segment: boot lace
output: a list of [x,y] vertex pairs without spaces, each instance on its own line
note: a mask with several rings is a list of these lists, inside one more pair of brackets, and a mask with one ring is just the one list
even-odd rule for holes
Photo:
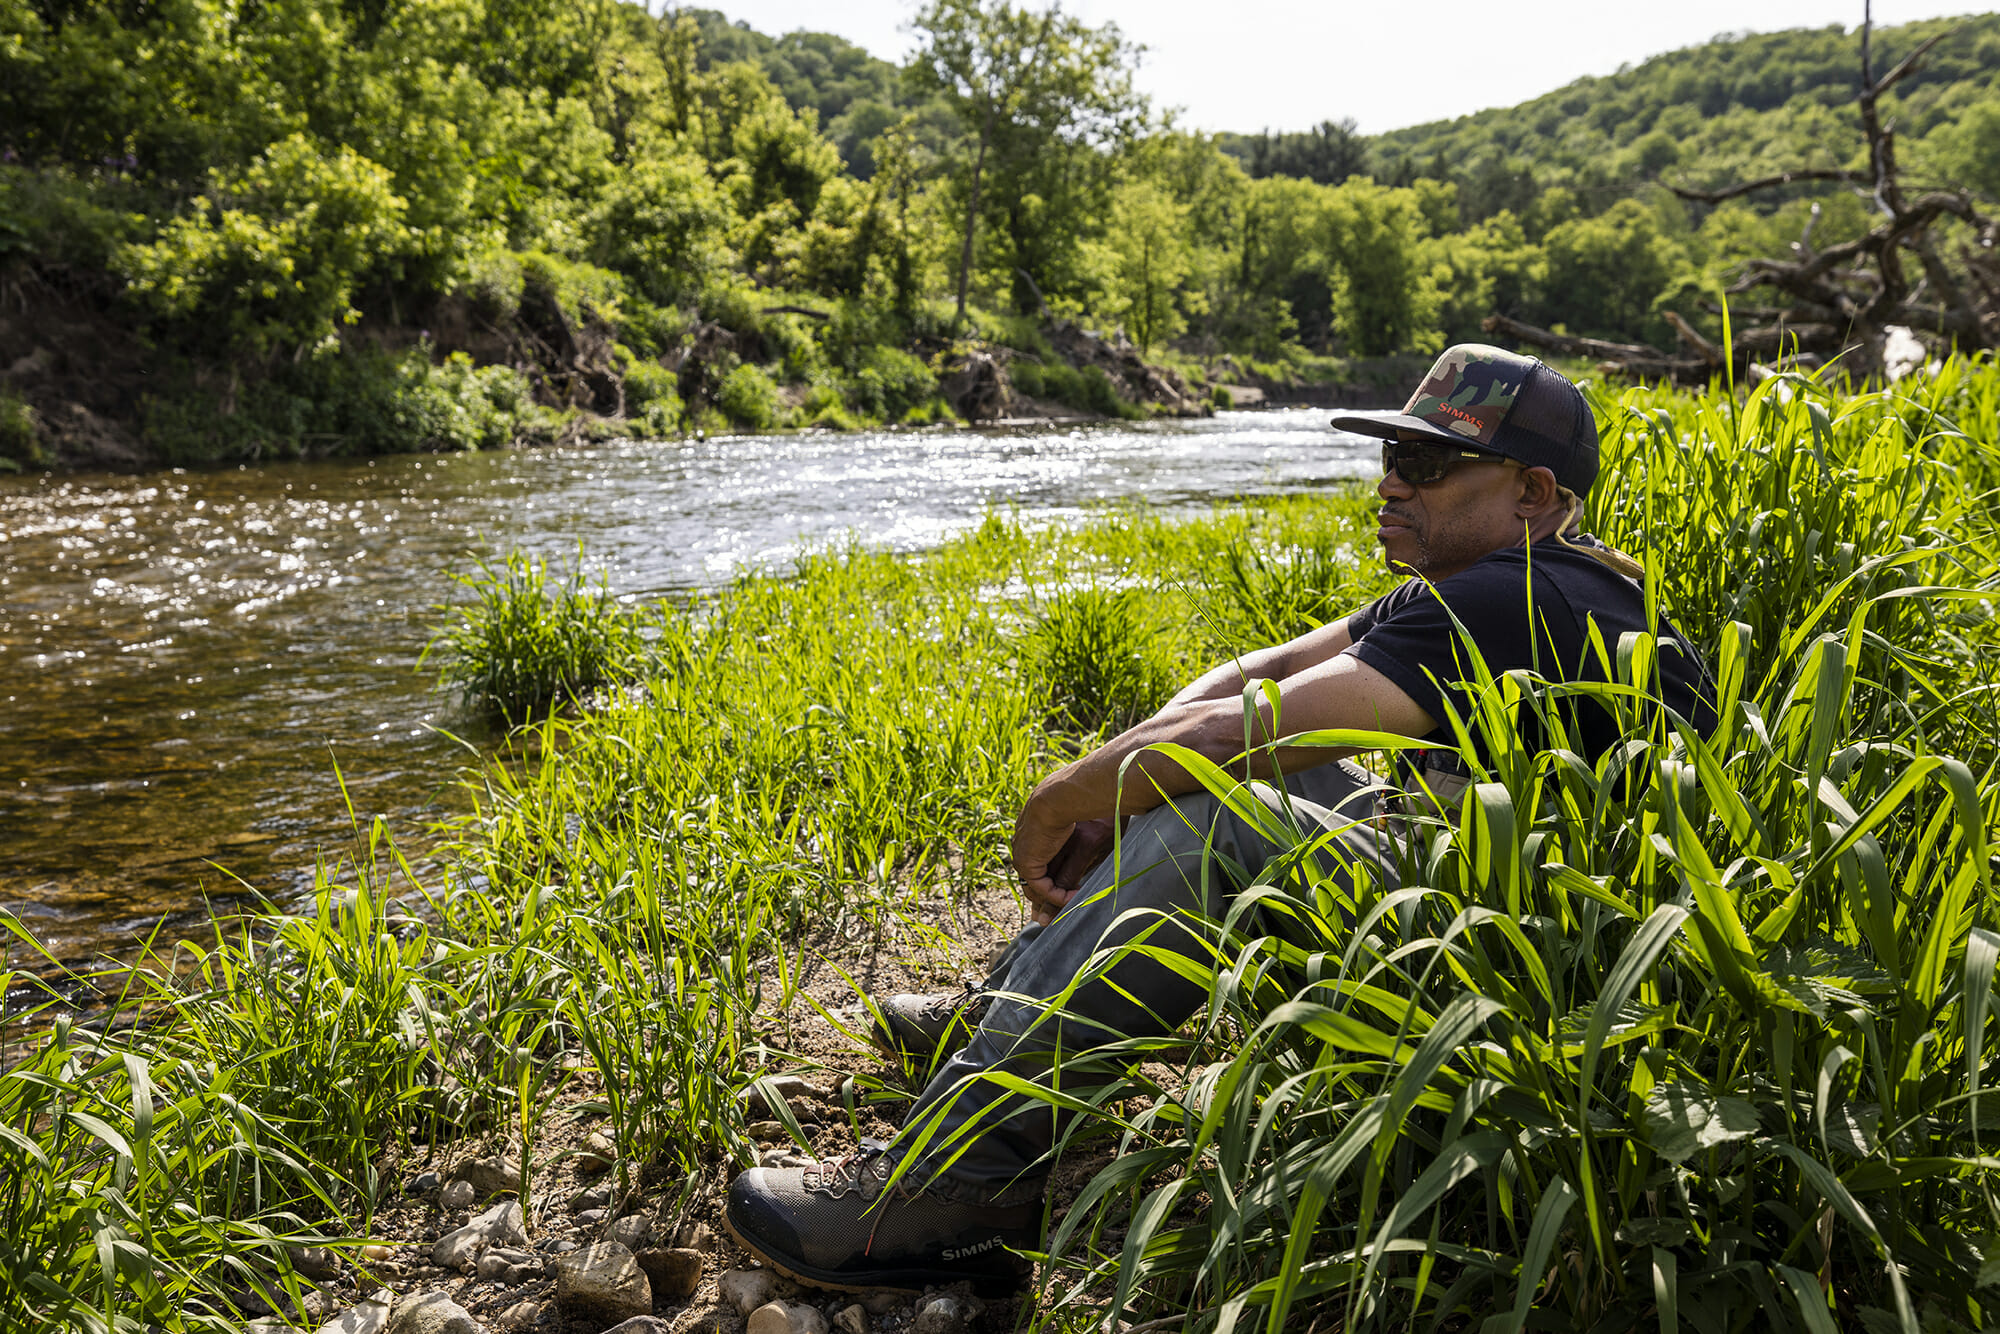
[[835,1159],[811,1165],[803,1169],[801,1178],[803,1187],[810,1192],[822,1192],[837,1200],[852,1192],[859,1192],[863,1199],[873,1200],[881,1191],[896,1166],[886,1153],[886,1145],[882,1141],[864,1138],[856,1149]]

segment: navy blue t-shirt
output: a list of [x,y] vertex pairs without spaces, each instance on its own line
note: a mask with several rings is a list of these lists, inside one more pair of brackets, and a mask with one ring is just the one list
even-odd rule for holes
[[[1430,735],[1449,747],[1444,690],[1455,690],[1453,703],[1462,719],[1470,716],[1471,690],[1456,684],[1474,676],[1448,609],[1466,628],[1494,677],[1513,669],[1528,669],[1553,682],[1602,681],[1607,677],[1588,635],[1592,619],[1614,663],[1620,634],[1646,628],[1644,589],[1590,555],[1551,540],[1527,546],[1497,551],[1432,586],[1415,577],[1348,617],[1353,644],[1345,650],[1392,680],[1441,726]],[[1664,617],[1657,627],[1661,692],[1668,706],[1704,733],[1715,725],[1714,688],[1698,652]],[[1579,704],[1571,715],[1574,737],[1592,762],[1620,738],[1612,716],[1591,700]],[[1594,539],[1580,537],[1578,546],[1596,546]]]

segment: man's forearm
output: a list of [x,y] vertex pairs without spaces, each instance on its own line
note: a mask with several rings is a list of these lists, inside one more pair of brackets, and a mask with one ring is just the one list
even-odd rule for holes
[[[1181,745],[1218,763],[1244,752],[1243,711],[1235,696],[1240,695],[1240,685],[1226,698],[1171,703],[1153,716],[1051,774],[1036,787],[1028,806],[1051,826],[1144,812],[1171,796],[1194,791],[1200,782],[1176,761],[1148,748],[1165,743]],[[1139,757],[1126,768],[1126,760],[1135,754]]]
[[1173,697],[1166,710],[1196,702],[1238,698],[1250,680],[1283,680],[1320,663],[1346,649],[1352,642],[1346,616],[1279,645],[1265,648],[1226,661],[1204,673]]

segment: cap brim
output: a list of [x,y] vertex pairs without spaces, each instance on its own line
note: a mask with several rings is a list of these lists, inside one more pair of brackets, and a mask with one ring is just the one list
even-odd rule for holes
[[1396,414],[1388,416],[1339,416],[1331,419],[1330,424],[1333,429],[1385,439],[1395,439],[1399,434],[1408,433],[1442,443],[1477,449],[1488,448],[1477,441],[1438,426],[1433,422],[1411,415]]

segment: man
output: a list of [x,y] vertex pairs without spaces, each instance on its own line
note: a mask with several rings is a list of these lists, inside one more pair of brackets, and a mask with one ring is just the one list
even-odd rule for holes
[[[1415,774],[1438,800],[1454,798],[1467,772],[1442,727],[1450,712],[1467,713],[1461,625],[1494,674],[1525,667],[1551,680],[1604,679],[1590,630],[1613,652],[1624,631],[1657,629],[1664,702],[1698,729],[1714,725],[1703,666],[1668,623],[1649,628],[1630,559],[1572,532],[1599,467],[1597,428],[1578,388],[1534,359],[1470,344],[1447,350],[1399,416],[1334,418],[1335,427],[1384,439],[1377,538],[1390,565],[1416,575],[1379,600],[1313,632],[1208,671],[1149,719],[1043,780],[1019,814],[1012,855],[1034,919],[976,994],[960,998],[894,997],[883,1006],[892,1037],[906,1048],[936,1047],[955,1026],[970,1040],[940,1067],[895,1141],[802,1169],[751,1169],[733,1183],[726,1222],[741,1244],[779,1271],[822,1287],[919,1287],[968,1279],[987,1289],[1011,1288],[1020,1273],[1010,1250],[1035,1246],[1058,1116],[983,1075],[1002,1073],[1085,1096],[1101,1072],[1076,1054],[1121,1039],[1169,1035],[1204,1003],[1207,991],[1156,957],[1164,949],[1212,965],[1211,919],[1278,849],[1210,795],[1178,764],[1147,747],[1174,742],[1221,765],[1246,751],[1245,684],[1275,682],[1281,734],[1357,728],[1440,742],[1416,753]],[[1277,748],[1283,788],[1258,782],[1257,797],[1289,818],[1324,826],[1347,879],[1393,884],[1398,860],[1366,774],[1326,749]],[[1574,709],[1572,743],[1595,756],[1618,739],[1616,722],[1594,703]],[[1104,859],[1115,819],[1131,817],[1116,859]],[[1257,723],[1270,730],[1273,710],[1260,702]],[[1117,951],[1138,940],[1154,953]]]

